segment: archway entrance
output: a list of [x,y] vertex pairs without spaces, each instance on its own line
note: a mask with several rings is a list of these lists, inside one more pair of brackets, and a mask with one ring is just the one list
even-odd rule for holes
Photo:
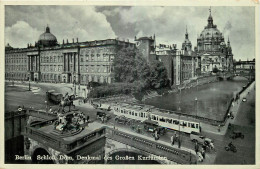
[[161,164],[157,161],[153,160],[138,160],[138,157],[146,157],[146,156],[136,152],[122,151],[118,151],[114,153],[109,156],[112,157],[112,160],[108,160],[107,163],[108,164]]
[[54,164],[54,161],[51,159],[50,158],[52,157],[45,149],[41,148],[37,148],[34,152],[32,158],[32,163],[35,164]]

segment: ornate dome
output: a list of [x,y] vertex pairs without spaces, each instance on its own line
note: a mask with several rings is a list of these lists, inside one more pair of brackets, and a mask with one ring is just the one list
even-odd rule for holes
[[201,32],[200,37],[201,38],[213,38],[211,37],[218,38],[222,38],[222,34],[218,29],[213,27],[213,28],[204,27],[206,28]]
[[50,33],[50,29],[47,25],[45,33],[41,34],[39,37],[38,41],[39,45],[48,46],[53,46],[57,44],[57,40],[55,36],[54,35]]

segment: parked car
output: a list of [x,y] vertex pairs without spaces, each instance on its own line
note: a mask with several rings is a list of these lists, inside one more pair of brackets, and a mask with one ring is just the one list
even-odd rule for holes
[[244,135],[239,131],[233,131],[233,132],[230,136],[230,138],[234,139],[239,138],[243,139],[244,137]]
[[133,123],[133,120],[131,119],[129,119],[124,116],[117,116],[116,115],[115,120],[117,123],[131,125],[129,124]]
[[245,98],[243,98],[242,101],[245,102],[248,100]]
[[159,126],[158,123],[159,122],[155,122],[150,120],[146,120],[143,122],[145,131],[154,133],[156,129],[158,132],[158,134],[163,135],[164,135],[166,131],[165,128]]
[[190,137],[191,141],[201,143],[199,144],[203,144],[210,145],[208,144],[213,143],[213,141],[212,140],[201,135],[199,135],[201,134],[193,131],[192,131],[190,135]]
[[111,118],[112,117],[105,112],[103,111],[97,111],[97,115],[96,118],[102,120],[100,121],[104,120],[104,122],[105,122]]

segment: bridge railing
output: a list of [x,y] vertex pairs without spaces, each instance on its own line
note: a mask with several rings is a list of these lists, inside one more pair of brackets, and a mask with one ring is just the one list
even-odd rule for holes
[[27,114],[35,117],[38,117],[46,119],[46,118],[49,119],[53,119],[57,118],[57,115],[55,114],[47,113],[46,111],[40,110],[28,109]]
[[187,164],[196,163],[196,156],[190,152],[185,151],[183,150],[177,149],[173,147],[162,144],[155,141],[153,141],[127,133],[121,131],[115,130],[117,129],[106,128],[106,137],[110,139],[114,140],[133,147],[146,152],[159,156],[163,157],[167,157],[168,160],[175,162],[179,164]]

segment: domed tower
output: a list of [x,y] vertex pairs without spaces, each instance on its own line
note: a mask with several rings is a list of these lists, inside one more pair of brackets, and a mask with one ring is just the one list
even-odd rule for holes
[[210,14],[208,18],[208,22],[207,26],[205,26],[203,31],[202,31],[200,35],[197,39],[197,49],[199,53],[213,53],[218,52],[221,46],[220,44],[223,42],[224,42],[224,38],[221,32],[217,29],[217,25],[214,25],[213,22],[213,18],[211,14],[211,8],[210,10]]
[[50,29],[47,25],[46,30],[44,33],[40,35],[38,41],[38,45],[41,46],[48,47],[57,45],[57,40],[55,36],[50,32]]

